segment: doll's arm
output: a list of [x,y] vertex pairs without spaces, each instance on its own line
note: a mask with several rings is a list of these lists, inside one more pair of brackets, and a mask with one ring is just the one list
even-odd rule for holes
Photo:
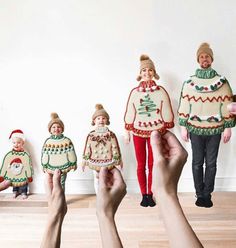
[[68,155],[68,161],[74,164],[76,164],[77,160],[77,158],[74,148],[73,144],[70,140],[69,150]]
[[85,169],[85,166],[87,166],[87,160],[89,160],[91,156],[92,153],[91,148],[90,135],[88,135],[86,139],[84,150],[83,154],[83,158],[82,165]]
[[112,137],[111,141],[112,145],[112,154],[113,160],[117,161],[117,163],[120,163],[121,161],[121,154],[119,144],[117,140],[116,135],[113,133],[111,133]]
[[26,153],[27,158],[26,162],[25,171],[26,177],[28,178],[28,182],[32,182],[33,180],[32,175],[33,177],[33,171],[32,164],[30,156]]
[[7,153],[3,160],[2,166],[0,170],[0,180],[3,181],[5,176],[7,173],[7,168],[9,163],[8,159],[8,155]]
[[181,93],[181,94],[179,102],[179,107],[177,112],[178,116],[178,121],[180,126],[182,126],[186,127],[188,118],[189,118],[190,112],[190,103],[187,96],[185,92],[185,82],[184,84]]
[[233,96],[232,91],[228,82],[228,80],[222,87],[227,97],[224,97],[224,98],[221,104],[222,104],[221,109],[221,113],[222,117],[224,120],[224,128],[230,128],[235,126],[235,116],[233,116],[232,112],[231,114],[227,107],[229,104],[233,102]]
[[124,117],[125,125],[125,129],[129,131],[131,131],[133,129],[133,125],[135,118],[136,113],[136,109],[134,104],[135,94],[135,90],[136,89],[132,90],[129,96],[126,108],[125,116]]
[[162,95],[162,106],[161,110],[162,110],[161,114],[163,119],[165,123],[165,127],[167,128],[171,128],[174,127],[174,116],[172,108],[170,99],[168,94],[165,89],[161,87]]

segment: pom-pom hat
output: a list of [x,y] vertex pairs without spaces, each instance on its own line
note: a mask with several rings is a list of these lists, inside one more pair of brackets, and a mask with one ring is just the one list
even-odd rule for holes
[[[158,80],[160,78],[158,74],[156,72],[155,66],[153,62],[149,57],[148,55],[141,55],[140,58],[140,73],[142,69],[146,68],[153,69],[154,71],[154,77]],[[140,81],[142,77],[140,75],[137,77],[137,81]]]
[[105,116],[107,118],[107,122],[106,125],[109,125],[110,123],[109,118],[110,118],[108,114],[103,107],[103,105],[101,104],[97,104],[96,103],[95,108],[96,109],[92,117],[92,125],[95,125],[94,121],[96,117],[101,116]]
[[200,54],[205,53],[209,55],[212,59],[212,61],[214,60],[213,51],[210,47],[211,46],[207,43],[202,43],[199,47],[197,51],[197,60],[199,63],[199,58]]
[[64,124],[60,118],[59,117],[57,113],[51,113],[51,120],[48,125],[48,129],[50,133],[50,130],[53,124],[55,124],[55,123],[60,125],[62,129],[62,132],[64,132]]
[[13,130],[10,135],[9,138],[9,139],[16,138],[20,138],[24,141],[25,141],[25,137],[23,131],[19,129],[15,129],[17,130]]

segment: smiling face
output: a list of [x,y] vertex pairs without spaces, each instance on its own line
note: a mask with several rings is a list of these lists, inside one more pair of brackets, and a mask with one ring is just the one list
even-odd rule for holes
[[12,140],[13,149],[16,151],[22,151],[24,150],[23,145],[24,147],[24,143],[23,139],[17,137],[13,137]]
[[62,134],[62,128],[58,123],[54,123],[51,127],[50,129],[50,133],[53,135],[58,136]]
[[210,67],[211,67],[211,65],[213,61],[210,55],[206,53],[201,53],[198,58],[198,61],[201,68],[206,69]]
[[140,75],[143,81],[149,81],[153,79],[155,72],[153,69],[149,68],[143,68],[140,73]]
[[97,116],[94,120],[95,126],[98,127],[105,127],[103,126],[107,125],[107,117],[103,116]]

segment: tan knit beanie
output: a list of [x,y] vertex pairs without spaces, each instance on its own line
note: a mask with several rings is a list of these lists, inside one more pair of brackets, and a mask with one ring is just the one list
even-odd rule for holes
[[51,126],[56,123],[60,125],[62,129],[62,132],[64,132],[64,124],[60,118],[59,117],[57,113],[51,113],[51,120],[48,125],[48,129],[50,133]]
[[108,114],[103,107],[103,105],[101,104],[97,104],[96,103],[95,108],[96,109],[92,117],[92,125],[95,125],[95,122],[94,121],[96,117],[101,116],[105,116],[107,119],[107,121],[106,125],[109,125],[110,123],[109,118],[110,118]]
[[[141,70],[145,68],[149,68],[154,70],[154,76],[157,80],[159,79],[159,75],[156,72],[155,66],[153,62],[149,57],[148,55],[141,55],[140,58],[140,73],[141,71]],[[140,81],[141,79],[141,75],[140,75],[137,77],[137,81]]]
[[199,57],[201,53],[205,53],[209,55],[212,59],[212,61],[214,60],[213,56],[213,52],[208,43],[202,43],[198,49],[197,52],[197,60],[199,63]]

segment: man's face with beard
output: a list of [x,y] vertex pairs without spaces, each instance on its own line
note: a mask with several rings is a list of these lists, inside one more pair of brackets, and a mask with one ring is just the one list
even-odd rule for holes
[[23,167],[22,163],[14,163],[9,166],[10,170],[12,173],[12,174],[16,176],[21,174]]
[[211,67],[212,61],[213,63],[211,56],[206,53],[201,53],[198,58],[198,61],[201,68],[206,69],[210,67]]

